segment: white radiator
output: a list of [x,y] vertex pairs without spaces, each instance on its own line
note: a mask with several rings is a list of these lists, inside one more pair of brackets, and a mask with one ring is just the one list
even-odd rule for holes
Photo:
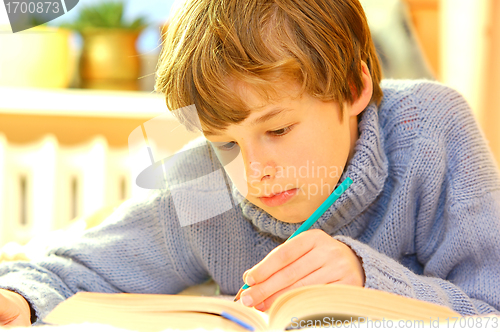
[[61,146],[53,135],[48,135],[39,141],[24,145],[9,144],[5,137],[0,133],[0,219],[0,245],[13,241],[24,244],[34,236],[67,226],[77,216],[88,215],[105,206],[115,205],[131,196],[133,185],[128,148],[110,149],[105,138],[97,136],[89,142],[76,146]]
[[[151,158],[145,152],[145,144],[151,149],[155,161],[161,160],[179,149],[190,140],[201,135],[187,132],[166,109],[164,96],[156,93],[67,89],[54,90],[0,87],[0,246],[13,241],[24,244],[34,237],[41,238],[47,232],[67,226],[76,217],[87,216],[103,207],[115,206],[127,198],[143,193],[148,190],[140,188],[135,184],[135,177],[151,163]],[[115,129],[120,127],[120,123],[133,121],[139,126],[130,132],[116,131],[103,133],[109,127],[93,130],[92,125],[103,122]],[[29,134],[25,129],[29,121],[30,127],[43,132],[42,136]],[[130,137],[134,137],[133,155],[129,156]],[[8,136],[15,137],[12,142],[30,142],[28,143],[9,143]],[[46,119],[58,123],[57,127],[52,126]],[[100,132],[95,136],[87,135],[88,132]],[[70,146],[68,142],[85,142]],[[105,137],[114,141],[110,146]],[[31,137],[43,137],[37,140]]]

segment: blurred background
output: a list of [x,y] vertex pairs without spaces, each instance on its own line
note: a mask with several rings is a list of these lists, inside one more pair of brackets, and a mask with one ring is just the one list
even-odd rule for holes
[[[168,113],[162,96],[153,91],[155,68],[161,46],[161,36],[174,0],[124,0],[120,6],[105,0],[80,0],[76,6],[63,15],[43,25],[12,34],[6,7],[0,4],[0,237],[0,259],[15,259],[19,253],[31,257],[39,252],[40,244],[61,229],[69,234],[96,225],[125,199],[145,193],[135,185],[135,176],[152,162],[138,150],[129,150],[129,138],[135,135],[164,156],[173,153],[194,136],[180,130],[178,124]],[[496,127],[500,122],[500,63],[500,0],[361,0],[366,12],[386,78],[422,78],[439,81],[456,89],[463,94],[470,104],[496,159],[500,161],[500,134]],[[161,128],[170,134],[160,141],[148,140],[148,131],[160,122],[150,120],[161,116]]]

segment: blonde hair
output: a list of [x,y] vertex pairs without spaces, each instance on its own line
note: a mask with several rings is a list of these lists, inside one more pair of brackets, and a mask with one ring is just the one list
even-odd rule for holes
[[[322,100],[334,100],[342,106],[344,102],[352,103],[363,88],[361,60],[366,63],[372,76],[373,88],[372,102],[380,103],[382,96],[380,85],[381,71],[364,12],[359,0],[187,0],[172,19],[166,32],[158,66],[155,90],[165,94],[167,106],[171,111],[194,104],[204,132],[214,132],[225,129],[228,125],[241,122],[248,116],[250,111],[232,88],[231,82],[238,81],[248,84],[264,98],[268,100],[276,96],[276,84],[294,80],[300,84],[302,93],[307,93]],[[195,123],[179,111],[176,115],[185,123],[193,125]]]

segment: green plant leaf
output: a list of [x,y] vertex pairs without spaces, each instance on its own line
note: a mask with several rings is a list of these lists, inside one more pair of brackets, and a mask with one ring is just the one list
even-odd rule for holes
[[78,17],[72,22],[62,24],[59,26],[63,27],[81,32],[86,29],[91,28],[110,28],[140,30],[144,29],[147,25],[145,17],[139,17],[130,22],[125,22],[123,18],[124,8],[125,4],[121,1],[103,1],[92,5],[88,5],[80,9]]

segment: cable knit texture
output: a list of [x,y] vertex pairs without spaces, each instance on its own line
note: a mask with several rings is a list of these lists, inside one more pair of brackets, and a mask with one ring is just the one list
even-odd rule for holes
[[[341,179],[349,176],[355,182],[314,225],[352,248],[362,260],[366,278],[365,287],[378,289],[447,306],[464,315],[499,313],[500,305],[500,222],[500,183],[496,165],[468,105],[458,93],[442,85],[426,81],[383,81],[384,99],[380,106],[371,105],[364,111],[359,125],[360,135],[355,148],[355,153]],[[280,222],[246,200],[232,186],[234,208],[209,220],[182,227],[177,219],[177,212],[189,213],[210,208],[182,202],[172,203],[173,188],[182,193],[196,192],[215,197],[228,188],[203,180],[191,185],[182,183],[211,166],[211,157],[201,153],[188,153],[171,171],[171,178],[178,179],[178,183],[169,183],[170,190],[155,190],[145,199],[127,201],[101,225],[88,231],[77,241],[56,244],[43,260],[27,263],[7,263],[0,265],[0,286],[20,293],[28,300],[39,318],[43,317],[61,301],[78,291],[163,293],[172,294],[212,278],[218,283],[222,294],[235,294],[242,285],[242,275],[294,232],[300,225]]]

